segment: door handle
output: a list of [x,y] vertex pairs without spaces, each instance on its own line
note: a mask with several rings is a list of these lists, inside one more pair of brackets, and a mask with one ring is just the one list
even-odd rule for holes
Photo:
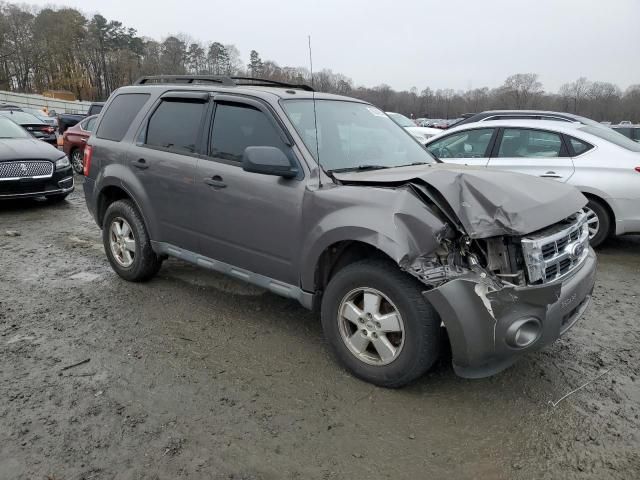
[[140,159],[133,161],[133,166],[139,169],[147,169],[149,166],[147,164],[145,159],[144,158],[140,158]]
[[562,178],[562,176],[553,171],[549,171],[544,174],[540,175],[540,177],[547,178]]
[[204,179],[204,183],[210,186],[218,189],[222,188],[226,188],[227,185],[224,182],[221,176],[217,175],[213,176],[213,177]]

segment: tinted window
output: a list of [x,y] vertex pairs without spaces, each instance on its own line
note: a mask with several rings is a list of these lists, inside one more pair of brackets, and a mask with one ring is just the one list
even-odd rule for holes
[[581,140],[571,137],[569,137],[571,146],[575,155],[579,155],[593,148],[593,146]]
[[185,152],[195,152],[197,148],[198,135],[202,124],[204,112],[207,104],[202,102],[174,101],[163,101],[150,117],[145,144]]
[[559,157],[561,154],[562,143],[560,135],[555,133],[535,130],[519,129],[508,129],[507,127],[504,131],[497,157],[523,157],[527,158],[536,157],[546,158],[551,157]]
[[249,106],[237,104],[218,104],[216,108],[209,155],[233,161],[241,161],[245,148],[251,146],[268,146],[277,147],[286,152],[286,147],[278,132],[270,121],[261,111]]
[[480,129],[471,130],[455,133],[428,145],[426,148],[438,158],[477,158],[486,157],[486,151],[492,137],[494,130],[490,128]]
[[132,121],[149,98],[149,94],[121,94],[115,97],[103,115],[97,134],[99,138],[116,141],[120,141],[127,132]]
[[640,144],[624,136],[610,128],[600,126],[596,127],[588,125],[589,126],[580,127],[580,130],[593,135],[610,142],[618,146],[634,152],[640,152]]

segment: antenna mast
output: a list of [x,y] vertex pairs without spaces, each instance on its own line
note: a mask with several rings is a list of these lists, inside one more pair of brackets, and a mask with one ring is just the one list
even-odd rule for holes
[[313,106],[314,120],[315,136],[316,144],[316,155],[318,170],[318,185],[320,189],[322,187],[321,178],[321,174],[322,170],[320,161],[319,146],[318,136],[317,113],[316,109],[315,88],[313,71],[312,54],[311,41],[311,37],[309,34],[308,38],[309,58],[310,64],[311,82],[313,90],[312,93]]

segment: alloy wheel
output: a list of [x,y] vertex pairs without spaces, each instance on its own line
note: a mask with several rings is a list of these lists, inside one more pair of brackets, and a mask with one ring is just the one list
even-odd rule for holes
[[342,340],[352,354],[361,361],[367,364],[378,366],[386,365],[394,361],[402,351],[405,337],[404,323],[397,308],[390,299],[377,289],[361,287],[350,291],[343,299],[339,307],[337,319]]
[[133,232],[129,223],[121,217],[117,217],[112,220],[109,230],[109,242],[112,254],[117,263],[124,268],[130,267],[133,263],[135,258],[136,242]]
[[583,210],[587,216],[587,226],[589,234],[589,238],[590,240],[598,234],[600,227],[600,221],[595,211],[585,206]]
[[77,173],[79,173],[83,172],[83,156],[79,149],[75,149],[77,150],[74,150],[71,157],[71,161],[74,169]]

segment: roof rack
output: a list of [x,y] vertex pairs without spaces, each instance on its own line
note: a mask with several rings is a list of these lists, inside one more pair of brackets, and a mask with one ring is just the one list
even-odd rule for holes
[[315,91],[311,86],[304,84],[293,84],[267,79],[252,77],[232,76],[210,75],[158,75],[156,76],[144,76],[135,81],[133,85],[158,84],[176,84],[215,83],[227,86],[262,86],[298,89],[309,91]]

